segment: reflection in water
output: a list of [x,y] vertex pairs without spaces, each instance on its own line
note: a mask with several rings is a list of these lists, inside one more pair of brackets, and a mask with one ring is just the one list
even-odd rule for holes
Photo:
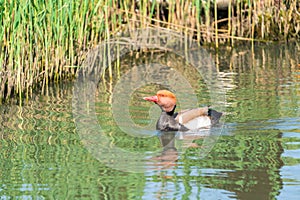
[[[214,145],[215,141],[220,134],[222,130],[220,129],[222,125],[216,125],[210,129],[205,128],[191,131],[183,132],[164,132],[162,131],[158,133],[158,137],[162,148],[162,151],[160,155],[151,158],[151,160],[157,161],[154,164],[157,170],[165,169],[173,166],[177,166],[176,162],[178,161],[179,157],[184,155],[185,151],[189,148],[197,148],[197,156],[199,159],[205,157],[212,149]],[[203,142],[199,145],[199,141]],[[194,142],[197,141],[198,143]]]
[[[300,184],[299,172],[300,168],[300,107],[299,46],[291,43],[287,45],[257,45],[253,47],[245,45],[228,51],[220,49],[217,62],[220,72],[219,77],[227,89],[226,117],[224,118],[225,128],[221,137],[213,137],[211,131],[209,137],[203,136],[196,137],[177,133],[160,134],[156,137],[136,138],[124,133],[117,127],[112,114],[112,92],[116,82],[101,82],[96,95],[96,112],[99,124],[105,130],[106,136],[110,138],[109,145],[115,145],[130,152],[143,152],[148,156],[143,157],[145,173],[132,173],[111,169],[93,157],[84,147],[76,131],[71,109],[72,85],[62,84],[58,87],[51,87],[45,93],[25,102],[23,107],[12,105],[0,105],[0,149],[0,199],[24,199],[83,199],[198,199],[298,199]],[[191,84],[195,89],[200,105],[210,105],[209,94],[201,77],[187,69],[184,61],[172,54],[159,54],[158,57],[135,59],[126,56],[122,65],[120,75],[136,65],[149,63],[153,61],[177,68],[182,75],[190,76]],[[155,92],[162,86],[153,84],[136,90],[129,101],[129,110],[133,122],[142,127],[150,124],[152,118],[156,121],[159,110],[142,101],[141,97]],[[205,137],[216,143],[206,156],[202,157],[205,147]],[[179,108],[190,102],[183,93]],[[118,156],[111,160],[116,161]]]
[[230,170],[234,169],[236,170],[227,172],[227,181],[221,188],[234,192],[238,199],[249,199],[256,196],[263,199],[271,199],[278,195],[282,185],[282,181],[280,177],[278,169],[282,168],[283,163],[280,157],[283,151],[283,149],[279,139],[282,135],[278,130],[252,131],[247,130],[247,138],[242,138],[236,137],[232,139],[226,139],[228,145],[232,145],[233,149],[237,147],[240,149],[236,153],[224,151],[223,153],[223,159],[227,161],[227,164],[222,168]]
[[176,162],[178,159],[178,152],[176,147],[175,146],[175,140],[176,132],[162,132],[158,134],[158,137],[160,141],[162,147],[162,151],[161,155],[157,156],[151,159],[159,162],[154,165],[161,168],[159,169],[163,169],[168,168],[172,166],[176,166]]

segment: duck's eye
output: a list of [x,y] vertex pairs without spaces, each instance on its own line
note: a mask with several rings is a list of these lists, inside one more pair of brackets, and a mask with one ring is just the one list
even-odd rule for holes
[[160,97],[165,97],[165,95],[164,94],[160,94]]

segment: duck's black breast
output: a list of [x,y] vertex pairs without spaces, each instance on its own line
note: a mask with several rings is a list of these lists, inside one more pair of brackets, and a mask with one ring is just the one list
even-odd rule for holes
[[176,121],[174,115],[175,117],[177,113],[173,114],[173,113],[162,112],[160,117],[156,125],[156,129],[162,131],[187,131],[188,129],[184,126]]

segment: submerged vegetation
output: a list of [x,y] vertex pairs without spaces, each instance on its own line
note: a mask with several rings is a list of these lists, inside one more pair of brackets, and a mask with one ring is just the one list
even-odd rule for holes
[[296,0],[211,0],[150,1],[146,0],[133,1],[125,0],[113,1],[80,0],[67,2],[62,0],[33,1],[25,0],[2,0],[0,6],[0,18],[1,22],[0,31],[0,103],[13,96],[18,96],[20,99],[31,96],[32,89],[38,87],[43,88],[50,83],[74,77],[76,72],[76,67],[80,66],[87,51],[103,40],[123,33],[129,30],[148,27],[165,28],[184,33],[195,39],[200,43],[205,44],[213,43],[217,48],[220,43],[232,45],[239,40],[261,41],[274,40],[287,40],[292,38],[299,39],[300,27],[300,2]]

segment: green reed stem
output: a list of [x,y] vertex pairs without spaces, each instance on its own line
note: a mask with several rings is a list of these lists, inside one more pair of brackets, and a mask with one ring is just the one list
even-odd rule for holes
[[218,40],[218,17],[217,6],[217,2],[218,1],[214,0],[214,9],[215,23],[215,28],[214,26],[215,32],[215,47],[217,48],[219,47]]
[[[106,0],[102,1],[90,0],[76,0],[72,1],[56,0],[37,1],[19,0],[2,0],[0,4],[0,86],[0,102],[15,94],[20,99],[24,97],[23,93],[31,94],[33,88],[37,88],[52,82],[74,77],[76,73],[76,67],[80,66],[88,50],[92,48],[104,39],[112,38],[117,34],[138,28],[152,26],[159,28],[170,28],[185,34],[190,38],[196,37],[199,42],[209,43],[214,42],[217,48],[221,41],[227,42],[231,40],[231,46],[235,40],[246,39],[254,40],[259,39],[281,39],[300,38],[300,31],[299,24],[300,18],[298,1],[288,1],[289,5],[282,0],[279,6],[276,0],[259,1],[241,0],[234,1],[228,0],[228,20],[222,20],[229,22],[224,26],[219,26],[217,0],[212,4],[209,0],[169,1],[162,3],[155,1]],[[112,69],[109,67],[109,76],[112,77]],[[213,12],[216,20],[211,20]],[[165,11],[167,15],[162,15],[161,10]],[[213,4],[215,9],[211,10]]]

